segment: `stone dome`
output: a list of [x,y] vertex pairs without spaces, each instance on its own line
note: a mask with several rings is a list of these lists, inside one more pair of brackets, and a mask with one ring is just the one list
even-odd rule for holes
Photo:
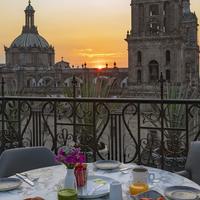
[[48,43],[43,37],[36,33],[23,33],[19,36],[12,42],[11,47],[22,47],[26,48],[30,47],[45,48],[49,48],[49,44]]

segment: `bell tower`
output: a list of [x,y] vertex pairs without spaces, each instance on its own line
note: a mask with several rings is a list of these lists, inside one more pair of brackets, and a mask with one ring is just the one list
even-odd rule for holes
[[128,61],[129,79],[128,77],[129,88],[134,90],[138,85],[142,88],[147,88],[146,86],[150,87],[156,83],[159,77],[161,71],[167,81],[180,84],[185,82],[184,69],[183,70],[184,61],[185,44],[183,38],[183,17],[185,12],[190,13],[190,9],[189,0],[131,0],[131,30],[127,32],[126,40],[128,44]]

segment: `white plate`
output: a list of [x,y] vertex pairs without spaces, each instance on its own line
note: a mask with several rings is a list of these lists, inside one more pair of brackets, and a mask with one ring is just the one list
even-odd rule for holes
[[186,186],[174,186],[166,188],[165,193],[166,197],[171,198],[169,199],[184,200],[193,200],[198,199],[196,198],[200,196],[200,190],[190,187]]
[[19,187],[22,183],[23,182],[19,179],[15,178],[0,178],[0,189],[1,193],[3,191],[7,191],[15,189]]
[[108,195],[110,190],[110,185],[113,181],[117,181],[113,179],[108,177],[102,176],[88,176],[87,183],[85,186],[78,189],[78,198],[82,198],[89,199],[102,197]]
[[111,160],[99,160],[98,162],[97,160],[94,164],[95,167],[99,169],[105,170],[109,170],[119,168],[119,167],[121,163],[119,161]]

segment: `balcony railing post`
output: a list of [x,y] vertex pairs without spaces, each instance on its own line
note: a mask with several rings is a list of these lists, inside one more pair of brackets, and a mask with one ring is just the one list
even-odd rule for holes
[[160,89],[161,105],[161,116],[160,114],[161,118],[161,168],[164,169],[164,164],[165,160],[164,155],[164,138],[165,140],[164,135],[164,119],[165,113],[163,101],[164,97],[164,84],[165,80],[164,80],[162,72],[161,72],[159,81],[160,85]]
[[76,104],[76,91],[77,81],[75,76],[73,76],[72,84],[73,88],[73,96],[74,100],[73,101],[73,139],[76,143],[77,142],[76,133],[76,111],[77,113]]
[[164,160],[165,162],[164,157],[164,114],[165,116],[164,105],[162,101],[161,103],[161,168],[164,169]]
[[188,104],[185,105],[186,119],[186,153],[188,153],[189,149],[189,111]]
[[138,130],[138,149],[137,147],[138,155],[138,164],[141,164],[141,132],[140,125],[141,127],[140,118],[140,114],[141,116],[140,109],[140,103],[137,104],[138,108],[137,116]]
[[23,145],[23,139],[21,133],[21,104],[20,99],[17,104],[19,105],[17,105],[18,109],[18,139],[19,147],[22,147]]
[[96,132],[96,104],[97,103],[93,102],[93,134],[94,148],[93,157],[94,155],[94,161],[96,161],[96,157],[98,149],[97,137]]
[[54,111],[54,135],[55,133],[54,137],[55,141],[53,143],[53,149],[54,147],[56,154],[57,152],[57,142],[58,138],[57,133],[57,104],[58,106],[57,101],[54,101],[54,105],[53,103],[54,109],[53,107]]
[[2,142],[1,140],[2,146],[2,150],[4,150],[5,146],[5,141],[6,143],[5,138],[5,103],[4,94],[5,96],[4,92],[4,88],[5,84],[4,77],[2,77],[1,84],[1,94],[2,98],[1,109],[2,114],[1,112],[2,116],[1,120],[2,124],[1,126],[2,138]]

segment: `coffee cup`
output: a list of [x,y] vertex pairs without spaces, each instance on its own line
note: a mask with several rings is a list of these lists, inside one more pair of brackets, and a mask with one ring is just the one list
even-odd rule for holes
[[143,183],[148,184],[149,177],[149,173],[147,168],[141,167],[137,167],[132,170],[133,179],[133,183]]

